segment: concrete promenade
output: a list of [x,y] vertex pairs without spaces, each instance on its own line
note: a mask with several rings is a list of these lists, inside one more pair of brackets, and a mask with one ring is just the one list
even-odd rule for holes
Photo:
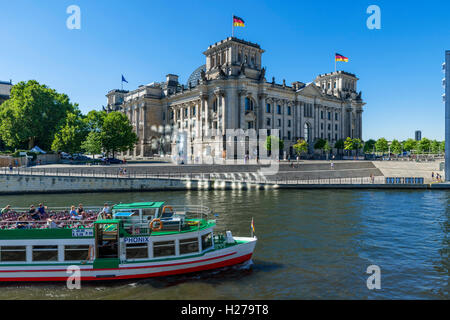
[[[137,191],[188,190],[243,189],[356,189],[450,189],[450,184],[431,183],[431,171],[429,180],[422,184],[387,184],[384,173],[388,173],[388,177],[405,177],[424,178],[429,170],[434,170],[436,164],[426,164],[420,172],[415,170],[417,164],[413,163],[401,165],[397,172],[392,171],[398,164],[392,165],[389,170],[388,162],[381,164],[368,161],[348,161],[336,162],[332,170],[329,162],[321,162],[315,161],[297,164],[293,166],[282,163],[278,174],[271,176],[262,176],[257,173],[259,166],[254,165],[198,166],[152,165],[126,165],[127,174],[119,175],[118,169],[123,166],[94,167],[78,166],[41,166],[33,168],[22,168],[11,171],[7,170],[0,170],[0,194],[52,193],[98,192]],[[369,175],[374,174],[373,181]]]

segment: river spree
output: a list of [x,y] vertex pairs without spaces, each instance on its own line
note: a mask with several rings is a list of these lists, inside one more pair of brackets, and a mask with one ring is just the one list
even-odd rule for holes
[[[106,284],[82,284],[81,290],[69,290],[63,284],[0,284],[0,299],[226,299],[449,299],[449,239],[450,191],[403,191],[301,190],[231,190],[224,191],[156,192],[134,193],[103,193],[97,194],[0,196],[0,206],[10,205],[24,207],[42,202],[51,207],[69,206],[81,203],[85,206],[100,206],[105,202],[165,201],[169,204],[202,204],[211,208],[218,214],[217,223],[219,231],[231,230],[235,236],[249,236],[251,220],[253,216],[258,241],[252,264],[194,274]],[[375,264],[381,268],[381,290],[368,290],[366,268]]]

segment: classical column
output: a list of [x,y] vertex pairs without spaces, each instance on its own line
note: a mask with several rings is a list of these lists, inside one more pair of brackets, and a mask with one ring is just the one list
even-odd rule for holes
[[146,117],[147,107],[145,104],[142,108],[142,137],[141,142],[142,140],[141,151],[141,156],[143,157],[145,156],[145,152],[146,136]]
[[247,92],[246,90],[239,90],[238,93],[238,105],[237,116],[238,116],[237,120],[238,128],[242,128],[243,119],[241,119],[242,117],[242,110],[244,109],[245,105],[245,99],[244,101],[242,100],[246,98]]
[[196,125],[196,137],[197,139],[201,139],[202,134],[201,133],[201,128],[202,123],[201,116],[201,111],[199,102],[197,100],[196,104],[195,109],[196,107],[196,120],[197,118]]
[[264,126],[264,116],[267,94],[265,93],[260,93],[258,96],[258,97],[260,101],[257,115],[258,119],[258,124],[257,128],[254,128],[257,130],[262,129]]

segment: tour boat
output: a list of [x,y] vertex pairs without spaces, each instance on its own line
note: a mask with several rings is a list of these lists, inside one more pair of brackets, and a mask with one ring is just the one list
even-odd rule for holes
[[117,204],[111,207],[111,214],[106,217],[96,211],[92,217],[74,221],[67,213],[54,214],[51,219],[36,221],[16,221],[17,217],[4,214],[0,219],[0,282],[66,281],[74,267],[79,269],[80,281],[134,279],[196,272],[240,264],[250,260],[254,251],[257,240],[252,231],[251,237],[234,237],[230,232],[215,234],[216,221],[208,218],[211,213],[211,209],[201,206],[167,206],[162,202],[146,202],[142,203]]

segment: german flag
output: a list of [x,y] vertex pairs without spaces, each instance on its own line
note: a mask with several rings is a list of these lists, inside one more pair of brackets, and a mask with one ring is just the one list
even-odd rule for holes
[[336,53],[335,56],[335,61],[340,62],[348,62],[349,60],[348,58],[340,54]]
[[245,23],[243,19],[236,16],[233,16],[233,26],[244,27],[245,27]]

